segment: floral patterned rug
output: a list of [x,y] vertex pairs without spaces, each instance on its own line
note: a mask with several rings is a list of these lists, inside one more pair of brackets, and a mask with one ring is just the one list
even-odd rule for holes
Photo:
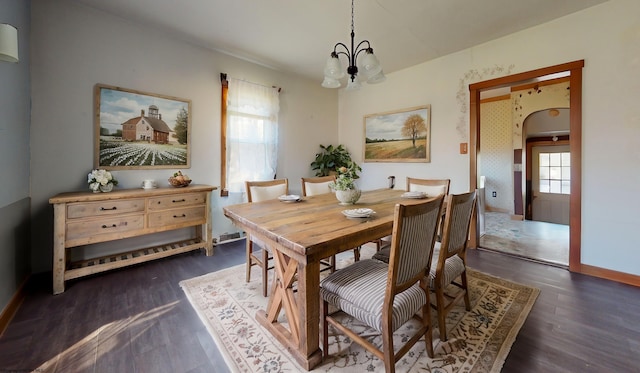
[[[434,329],[433,339],[435,356],[429,359],[422,339],[396,365],[396,372],[499,372],[516,337],[539,293],[538,289],[504,280],[493,276],[469,269],[470,294],[473,309],[469,312],[465,311],[463,303],[448,314],[448,323],[449,338],[447,342],[440,342],[435,310],[432,314]],[[231,372],[295,372],[304,371],[280,343],[258,324],[255,318],[256,311],[267,307],[267,298],[262,297],[260,273],[256,271],[249,284],[244,281],[245,264],[180,282],[189,300],[217,344]],[[330,356],[312,372],[375,372],[384,370],[384,364],[374,356],[344,336],[330,329]],[[395,333],[396,345],[406,336],[406,331],[414,327],[411,322],[406,324]],[[360,332],[366,332],[368,328],[353,321],[350,326]],[[380,337],[371,333],[371,340],[381,346]]]

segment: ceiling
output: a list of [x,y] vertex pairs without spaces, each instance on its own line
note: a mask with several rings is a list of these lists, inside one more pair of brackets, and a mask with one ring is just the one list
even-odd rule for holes
[[[71,0],[176,37],[193,44],[228,54],[278,70],[293,73],[322,82],[324,63],[337,42],[350,43],[351,21],[351,3],[346,0]],[[608,0],[355,0],[355,43],[368,39],[386,74],[393,72],[492,40],[604,2]]]

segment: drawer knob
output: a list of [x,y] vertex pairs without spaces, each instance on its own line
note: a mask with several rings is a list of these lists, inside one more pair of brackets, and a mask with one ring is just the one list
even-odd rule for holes
[[111,207],[113,208],[109,208],[101,207],[100,210],[103,211],[117,210],[117,207],[115,206]]
[[102,225],[103,230],[104,229],[109,228],[114,228],[118,226],[116,224],[112,224],[111,226],[106,225]]

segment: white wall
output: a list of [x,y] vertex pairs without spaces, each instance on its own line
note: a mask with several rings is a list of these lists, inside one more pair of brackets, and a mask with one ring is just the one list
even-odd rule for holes
[[[637,195],[640,178],[640,82],[640,2],[636,0],[611,0],[606,3],[509,36],[388,75],[386,82],[376,86],[365,86],[359,92],[341,92],[339,96],[339,139],[362,161],[363,132],[362,117],[367,114],[427,104],[432,106],[432,162],[427,164],[388,164],[368,163],[363,165],[362,189],[385,186],[387,175],[395,175],[402,189],[406,175],[418,177],[447,177],[452,179],[451,193],[463,192],[469,188],[469,156],[458,154],[458,143],[468,141],[468,84],[497,77],[577,60],[585,59],[583,74],[582,234],[581,263],[640,276],[640,252],[637,248],[637,228],[640,224],[640,200]],[[462,115],[467,125],[460,131],[459,119]],[[462,101],[459,97],[461,84],[465,95]]]
[[[320,144],[337,143],[337,93],[320,87],[319,81],[310,81],[188,44],[174,37],[65,0],[32,0],[32,80],[31,175],[33,228],[32,245],[34,272],[51,269],[52,209],[47,200],[57,193],[78,190],[86,190],[86,175],[93,167],[94,109],[93,89],[96,82],[192,100],[191,168],[185,171],[197,183],[220,186],[220,73],[262,84],[282,87],[280,98],[280,144],[278,177],[289,177],[292,191],[300,191],[299,177],[313,175],[310,167]],[[163,183],[173,170],[115,171],[120,188],[136,188],[143,179],[155,179]],[[213,212],[214,236],[234,228],[222,214],[220,206],[228,202],[214,191]]]

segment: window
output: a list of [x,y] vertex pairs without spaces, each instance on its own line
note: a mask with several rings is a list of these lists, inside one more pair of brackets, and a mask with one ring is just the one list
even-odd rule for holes
[[[275,178],[277,166],[277,150],[279,99],[278,89],[236,79],[223,79],[223,94],[222,111],[223,121],[222,150],[223,154],[222,173],[223,186],[222,195],[232,192],[244,192],[245,180],[269,180]],[[226,88],[225,82],[229,83]]]
[[556,153],[539,153],[539,192],[544,193],[570,194],[570,152],[560,152]]

